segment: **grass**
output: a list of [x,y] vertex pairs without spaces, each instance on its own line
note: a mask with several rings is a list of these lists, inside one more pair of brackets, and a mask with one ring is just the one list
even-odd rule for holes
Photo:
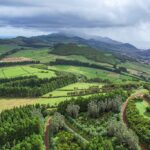
[[[11,109],[12,108],[21,106],[26,105],[35,104],[39,103],[40,104],[45,104],[56,105],[63,101],[68,100],[71,98],[69,97],[65,97],[67,93],[67,91],[63,91],[64,90],[73,90],[74,87],[78,86],[78,88],[86,88],[83,86],[87,86],[85,87],[87,88],[92,85],[98,85],[95,83],[74,83],[76,84],[72,84],[68,86],[62,88],[58,90],[53,91],[52,93],[58,95],[56,96],[61,96],[63,97],[51,98],[1,98],[0,101],[0,111],[7,109]],[[84,97],[88,97],[92,95],[85,95],[87,96],[82,96]],[[100,87],[103,85],[99,84]],[[77,98],[77,96],[73,97],[76,98]],[[62,90],[62,91],[58,91],[61,90]]]
[[86,89],[90,87],[91,86],[97,86],[102,87],[102,84],[98,83],[87,83],[80,82],[72,84],[71,84],[60,89],[65,90],[73,90],[75,88],[82,89]]
[[[1,98],[0,101],[0,113],[3,110],[8,109],[12,109],[12,108],[26,105],[37,104],[50,104],[51,106],[58,105],[60,102],[65,101],[71,99],[68,97],[69,98],[65,97],[60,97],[58,98],[36,98],[38,99],[30,98],[10,98],[12,99],[8,98]],[[87,95],[85,96],[81,96],[84,97],[88,97],[92,95]],[[77,96],[73,97],[76,98],[77,98]]]
[[36,75],[41,78],[50,78],[56,76],[55,72],[48,70],[44,70],[36,68],[34,68],[30,66],[14,66],[12,67],[4,67],[0,68],[0,78],[11,78],[21,76],[25,76]]
[[84,82],[80,83],[82,82],[78,83],[71,84],[62,88],[55,90],[52,92],[46,94],[42,97],[49,97],[50,93],[52,96],[53,97],[63,97],[61,98],[66,97],[67,97],[67,93],[72,91],[75,89],[73,88],[78,88],[78,90],[87,89],[91,86],[97,86],[102,87],[102,84],[94,83],[82,83]]
[[102,70],[98,69],[83,67],[70,66],[60,65],[62,66],[58,65],[56,66],[51,66],[48,68],[60,71],[64,71],[73,73],[78,75],[80,75],[78,74],[83,75],[90,79],[91,78],[95,78],[108,79],[113,82],[121,82],[125,80],[132,80],[132,77],[131,77],[127,75],[122,75],[112,72]]
[[8,44],[4,45],[6,44],[1,44],[0,47],[0,54],[4,53],[13,49],[18,48],[20,47],[16,45],[6,45]]
[[31,49],[20,51],[17,52],[9,56],[10,57],[23,57],[32,58],[32,59],[41,61],[42,63],[46,63],[51,61],[55,61],[57,58],[62,59],[73,60],[77,60],[79,61],[91,63],[103,65],[107,67],[112,67],[112,65],[105,63],[101,63],[90,60],[83,56],[79,55],[77,55],[63,56],[52,54],[50,54],[49,51],[52,51],[48,48],[40,48],[36,49]]
[[148,103],[145,101],[138,101],[137,103],[136,101],[136,106],[139,111],[140,115],[142,115],[146,118],[150,119],[150,113],[146,112],[146,107],[148,107]]
[[143,74],[148,77],[149,75],[150,77],[150,66],[146,65],[147,64],[143,64],[136,62],[131,62],[127,61],[127,62],[121,64],[120,66],[122,66],[128,68],[129,71],[134,74],[138,75],[142,73]]

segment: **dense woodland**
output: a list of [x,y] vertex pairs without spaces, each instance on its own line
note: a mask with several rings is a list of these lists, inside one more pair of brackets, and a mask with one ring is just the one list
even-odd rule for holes
[[[94,150],[98,149],[103,150],[136,150],[139,148],[138,145],[139,142],[137,137],[134,132],[132,132],[120,121],[119,117],[120,107],[123,102],[127,96],[125,92],[118,90],[104,95],[102,94],[96,96],[92,96],[88,98],[79,98],[68,101],[63,102],[58,105],[58,110],[61,114],[55,113],[51,121],[50,134],[50,149],[54,149],[63,150],[71,148],[73,150],[79,149],[80,150]],[[64,116],[60,115],[64,114]]]
[[2,111],[0,115],[0,149],[3,150],[9,150],[7,149],[14,150],[44,150],[43,138],[44,132],[44,118],[47,115],[45,109],[46,111],[47,106],[42,105],[44,106],[36,105],[37,106],[29,105],[31,106],[19,107],[21,108],[16,108],[9,110]]
[[[80,112],[86,112],[88,108],[88,103],[90,103],[92,101],[96,101],[98,103],[100,101],[102,101],[107,104],[107,99],[115,99],[115,98],[120,96],[122,97],[122,101],[124,101],[128,95],[127,93],[122,90],[118,89],[119,90],[116,90],[112,92],[110,92],[106,94],[101,94],[93,96],[86,98],[79,97],[78,99],[72,99],[68,101],[61,102],[58,106],[58,112],[62,113],[60,114],[65,114],[66,110],[68,104],[72,103],[79,106],[80,108]],[[107,112],[107,109],[106,110]]]
[[[73,83],[77,81],[76,77],[72,75],[68,75],[70,76],[58,77],[56,77],[48,79],[48,78],[41,79],[34,76],[32,77],[26,78],[21,78],[20,81],[17,77],[17,80],[11,79],[13,80],[9,80],[9,82],[4,83],[0,84],[0,96],[3,97],[35,97],[42,96],[42,95],[47,93],[57,88],[59,88],[69,84]],[[2,80],[3,82],[8,80]]]
[[111,55],[110,53],[111,57],[106,57],[105,53],[103,52],[99,52],[92,48],[88,46],[82,45],[78,45],[73,43],[65,44],[62,43],[54,45],[53,50],[52,48],[52,52],[51,50],[50,53],[60,55],[66,55],[64,56],[73,55],[80,55],[84,56],[89,59],[93,60],[97,62],[103,62],[111,64],[115,64],[121,61],[123,61],[118,59],[112,54]]

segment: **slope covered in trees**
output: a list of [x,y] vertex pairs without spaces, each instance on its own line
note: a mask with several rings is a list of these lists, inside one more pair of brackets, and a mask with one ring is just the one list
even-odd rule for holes
[[96,50],[88,46],[83,45],[79,45],[71,43],[67,44],[58,44],[54,45],[53,49],[51,49],[53,50],[49,52],[53,54],[68,56],[71,55],[80,55],[84,56],[89,59],[93,60],[97,62],[103,62],[111,64],[114,64],[121,61],[122,60],[117,59],[117,57],[116,57],[112,54],[111,53],[107,55],[103,52],[96,51]]
[[[13,81],[15,80],[13,79],[8,82],[0,84],[0,96],[3,97],[37,97],[42,96],[42,95],[47,93],[57,88],[59,88],[69,84],[73,83],[77,81],[76,77],[73,75],[67,75],[69,76],[57,77],[56,77],[48,79],[49,78],[40,79],[35,76],[27,78],[20,78],[20,80]],[[1,80],[4,81],[6,80]]]

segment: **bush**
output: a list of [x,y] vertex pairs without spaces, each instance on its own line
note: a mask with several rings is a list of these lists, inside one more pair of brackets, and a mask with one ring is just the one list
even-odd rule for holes
[[150,112],[150,107],[146,107],[146,111],[149,112]]

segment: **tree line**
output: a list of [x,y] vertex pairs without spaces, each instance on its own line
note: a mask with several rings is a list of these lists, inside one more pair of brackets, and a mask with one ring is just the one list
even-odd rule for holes
[[34,64],[39,64],[40,62],[41,61],[30,60],[32,61],[28,61],[14,62],[0,62],[0,67],[5,67],[10,66],[21,65]]
[[68,75],[68,76],[57,77],[40,79],[41,78],[34,77],[24,78],[20,80],[13,80],[5,83],[1,83],[0,86],[0,96],[3,97],[35,97],[42,96],[42,95],[52,91],[58,88],[60,88],[69,84],[76,82],[77,80],[76,76],[72,75]]
[[[122,97],[122,101],[125,101],[126,97],[128,96],[126,92],[122,90],[118,89],[119,90],[115,90],[111,92],[104,94],[100,94],[88,97],[88,98],[79,97],[75,99],[73,98],[70,100],[62,102],[58,104],[58,112],[60,112],[62,114],[66,114],[66,110],[68,105],[71,104],[78,105],[80,108],[80,112],[87,112],[88,110],[88,104],[92,101],[96,101],[96,103],[103,102],[106,104],[105,106],[107,107],[107,99],[115,99],[116,97],[120,97],[120,96]],[[110,105],[113,105],[113,103],[110,103]],[[112,109],[112,107],[109,108]],[[116,106],[118,106],[117,104]]]
[[104,52],[100,51],[98,51],[95,49],[89,46],[85,45],[80,45],[73,43],[66,43],[68,44],[63,43],[59,43],[54,45],[52,51],[48,52],[50,53],[60,55],[66,56],[71,55],[80,55],[92,60],[96,61],[97,62],[102,62],[107,63],[112,65],[120,62],[120,61],[119,57],[117,57],[112,54],[109,55],[111,56],[106,56]]
[[50,65],[68,65],[79,66],[92,68],[105,70],[106,71],[115,72],[116,73],[127,72],[127,69],[124,67],[109,68],[107,67],[95,64],[88,63],[86,62],[82,62],[75,60],[67,60],[61,59],[57,59],[53,62],[50,62]]

